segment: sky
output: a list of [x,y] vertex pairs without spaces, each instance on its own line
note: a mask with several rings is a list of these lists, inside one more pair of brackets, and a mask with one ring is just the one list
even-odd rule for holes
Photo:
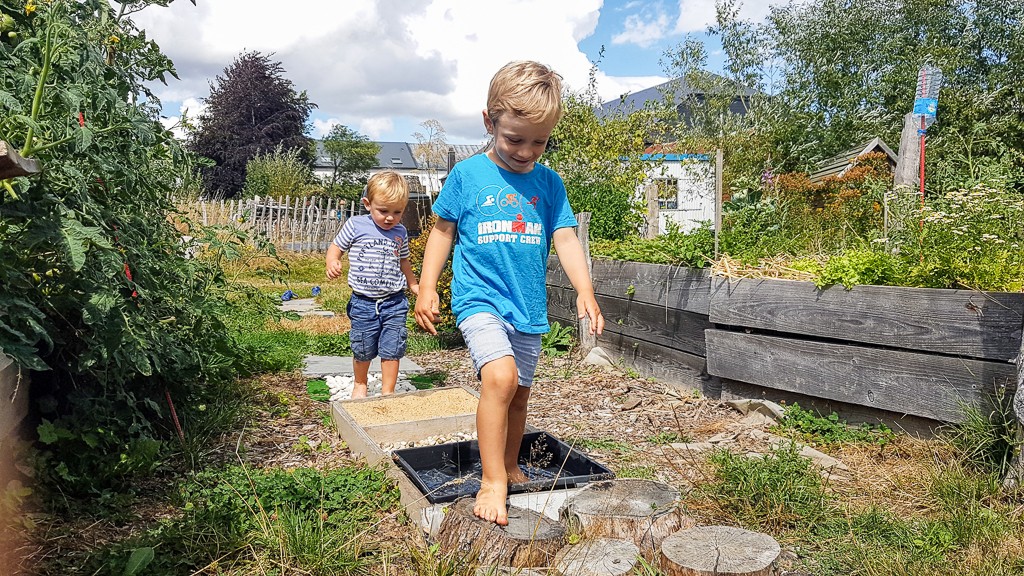
[[[311,115],[309,136],[320,139],[335,124],[343,124],[374,141],[418,142],[415,133],[426,134],[425,120],[438,120],[449,144],[479,144],[487,140],[482,121],[488,83],[496,70],[511,60],[536,60],[552,67],[571,91],[585,90],[592,65],[604,48],[596,73],[597,91],[605,102],[668,80],[661,59],[689,36],[708,41],[705,31],[714,18],[714,0],[501,0],[294,0],[287,2],[261,0],[176,0],[168,8],[153,6],[132,17],[173,61],[180,79],[151,86],[162,102],[165,125],[174,126],[185,109],[190,118],[200,113],[212,82],[244,51],[258,51],[281,63],[285,78],[317,105]],[[766,16],[770,5],[784,0],[747,0],[741,7],[741,16],[758,22]],[[722,61],[715,42],[711,38],[709,65],[712,69]]]

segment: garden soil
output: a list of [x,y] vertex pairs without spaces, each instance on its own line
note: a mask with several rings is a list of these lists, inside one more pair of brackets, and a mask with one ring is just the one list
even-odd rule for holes
[[[530,400],[528,423],[583,451],[622,477],[643,477],[668,482],[686,494],[688,490],[712,479],[703,454],[675,448],[671,444],[717,441],[740,453],[768,453],[772,448],[761,434],[752,434],[742,425],[743,414],[720,402],[680,390],[615,367],[604,368],[586,365],[576,356],[544,357],[539,365]],[[243,462],[248,466],[285,468],[312,467],[324,469],[365,463],[353,457],[332,424],[328,404],[312,399],[306,391],[306,378],[297,372],[261,376],[253,382],[260,407],[254,420],[240,430],[224,436],[207,457],[225,464]],[[67,567],[90,551],[140,532],[178,511],[167,502],[146,495],[166,493],[159,489],[161,478],[155,478],[152,492],[142,488],[126,522],[99,521],[87,516],[37,514],[27,561],[37,574],[60,574],[47,566]],[[831,455],[846,463],[850,469],[830,478],[830,488],[838,499],[853,501],[862,506],[874,501],[914,508],[925,477],[930,448],[920,441],[902,437],[888,447],[853,447]],[[367,544],[390,552],[389,574],[396,576],[412,575],[409,547],[425,550],[422,532],[399,510],[386,516],[366,531]],[[458,348],[410,356],[427,373],[445,373],[444,386],[461,385],[480,390],[467,350]],[[688,511],[702,524],[718,524],[725,517],[713,504]]]

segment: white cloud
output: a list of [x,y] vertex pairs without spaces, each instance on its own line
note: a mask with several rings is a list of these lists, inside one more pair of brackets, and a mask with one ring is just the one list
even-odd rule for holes
[[[714,2],[707,0],[679,0],[679,15],[675,28],[675,33],[684,34],[694,32],[703,32],[716,21],[716,11]],[[746,0],[741,2],[739,14],[740,18],[756,22],[761,22],[769,15],[771,6],[787,4],[789,0]],[[802,0],[792,0],[798,3]]]
[[164,103],[207,97],[210,83],[244,50],[259,50],[282,64],[286,76],[317,105],[315,117],[336,119],[372,138],[399,125],[415,125],[427,119],[439,120],[453,142],[480,140],[484,132],[480,118],[490,77],[505,62],[516,59],[535,59],[552,66],[573,90],[586,87],[590,63],[577,43],[595,32],[602,0],[570,0],[554,3],[547,0],[507,0],[498,6],[491,2],[372,0],[341,2],[310,0],[285,6],[269,0],[218,0],[214,2],[175,2],[168,8],[151,7],[135,18],[173,60],[183,81],[153,87]]
[[633,14],[626,17],[623,31],[612,37],[612,44],[635,44],[645,49],[661,41],[669,29],[669,16],[660,10],[655,14],[648,16],[641,14]]

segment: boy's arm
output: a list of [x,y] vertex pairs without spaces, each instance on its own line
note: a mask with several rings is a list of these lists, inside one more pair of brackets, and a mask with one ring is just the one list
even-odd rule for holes
[[586,263],[586,256],[580,243],[573,229],[569,227],[556,229],[552,237],[555,250],[561,265],[577,294],[577,299],[576,303],[579,317],[589,316],[590,320],[589,330],[591,334],[601,334],[603,330],[604,320],[594,294],[593,284]]
[[450,253],[454,239],[455,229],[455,223],[444,219],[438,219],[430,232],[424,252],[420,281],[420,287],[415,308],[415,315],[418,325],[429,333],[436,335],[437,331],[434,325],[439,319],[439,300],[437,292],[437,282]]
[[413,294],[418,295],[419,293],[419,285],[414,273],[409,257],[400,258],[400,268],[407,281],[408,288]]
[[326,274],[327,278],[332,280],[340,277],[342,270],[341,255],[342,257],[343,251],[337,245],[332,242],[328,249],[326,257]]

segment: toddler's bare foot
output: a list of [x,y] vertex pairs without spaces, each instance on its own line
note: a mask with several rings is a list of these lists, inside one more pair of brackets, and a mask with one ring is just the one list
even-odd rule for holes
[[498,524],[503,526],[508,524],[507,507],[506,508],[507,486],[503,483],[481,483],[481,487],[476,496],[476,501],[473,511],[476,516],[484,520]]
[[510,468],[508,474],[507,473],[509,483],[516,484],[527,482],[530,480],[522,471],[518,466],[514,467],[515,468]]
[[351,398],[355,399],[360,398],[366,398],[368,394],[368,389],[366,383],[355,383],[353,389],[352,393]]

